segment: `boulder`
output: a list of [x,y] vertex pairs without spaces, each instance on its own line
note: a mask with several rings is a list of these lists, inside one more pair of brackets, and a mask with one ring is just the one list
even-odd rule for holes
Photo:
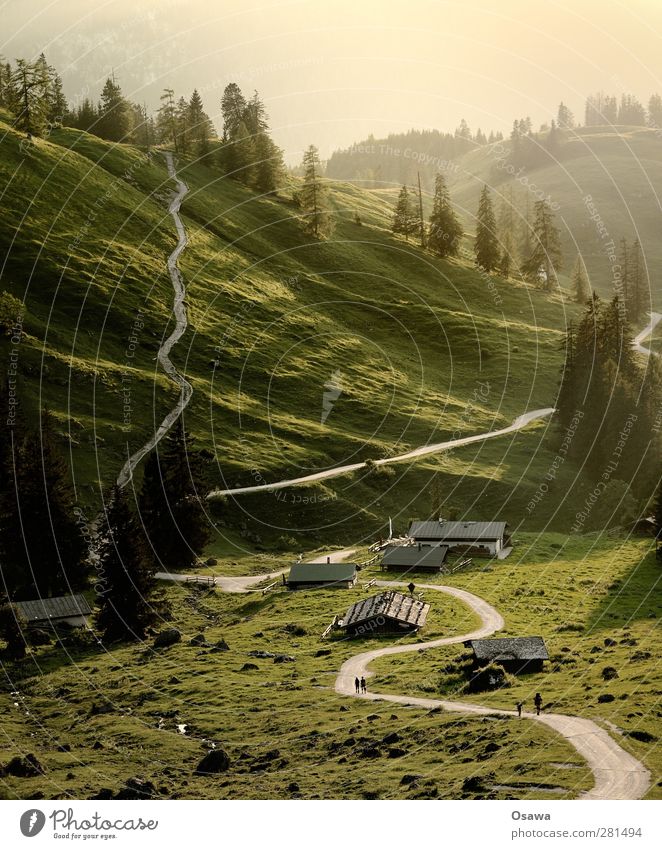
[[270,658],[274,658],[277,656],[273,653],[265,650],[253,650],[248,652],[248,656],[252,657],[265,659]]
[[399,742],[400,738],[396,731],[388,734],[383,737],[382,742],[386,744],[391,744]]
[[17,756],[10,760],[8,764],[0,770],[1,775],[25,778],[30,778],[39,776],[45,774],[45,769],[39,762],[33,753],[25,756]]
[[162,648],[171,646],[181,641],[181,633],[175,628],[167,628],[157,634],[154,640],[154,648]]
[[214,646],[213,651],[229,651],[229,646],[225,640],[225,639],[221,638]]
[[619,677],[617,670],[613,667],[607,666],[602,671],[602,676],[604,680],[611,680],[615,679]]
[[331,655],[331,650],[327,649],[320,649],[315,652],[314,658],[315,657],[322,657]]
[[245,663],[243,665],[239,671],[251,671],[256,670],[259,668],[256,664],[250,663]]
[[605,693],[598,696],[597,701],[599,703],[609,703],[614,701],[615,699],[614,695],[607,693]]
[[209,647],[210,645],[204,636],[205,635],[201,633],[194,636],[189,642],[190,646],[205,647]]
[[392,747],[388,749],[387,754],[388,758],[397,758],[402,757],[407,753],[404,749],[397,747]]
[[225,772],[229,769],[230,761],[228,754],[222,749],[215,749],[208,752],[198,765],[195,771],[196,775],[206,775],[217,774]]
[[274,663],[278,664],[288,662],[294,662],[296,657],[289,655],[283,654],[279,654],[274,657]]
[[118,800],[135,800],[152,799],[158,797],[157,789],[152,782],[134,777],[127,780],[124,787],[113,797]]

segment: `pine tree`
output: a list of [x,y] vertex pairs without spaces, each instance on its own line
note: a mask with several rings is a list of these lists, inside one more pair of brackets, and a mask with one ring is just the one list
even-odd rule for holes
[[93,131],[98,115],[96,108],[89,98],[85,98],[80,105],[75,110],[73,118],[73,125],[78,129],[86,131]]
[[227,175],[247,185],[253,183],[254,173],[254,164],[256,160],[255,144],[242,120],[238,126],[232,140],[226,144],[223,149],[224,163]]
[[585,304],[591,297],[592,292],[585,265],[581,254],[578,254],[575,263],[572,279],[572,287],[573,299],[580,304]]
[[414,200],[411,193],[404,184],[400,191],[394,212],[392,223],[392,233],[404,236],[407,242],[410,235],[416,232],[418,225],[418,218]]
[[331,234],[333,225],[328,206],[328,199],[326,187],[321,178],[321,165],[317,148],[311,144],[304,154],[302,166],[303,170],[303,183],[298,193],[298,202],[304,213],[304,230],[316,238],[324,238]]
[[637,238],[632,245],[629,254],[629,266],[628,270],[629,274],[628,297],[628,314],[630,321],[637,322],[646,311],[646,292],[644,280],[644,262],[640,243]]
[[95,133],[104,139],[115,142],[127,141],[131,128],[131,115],[129,106],[122,94],[120,86],[111,78],[107,78],[101,93],[101,100],[98,120],[95,127]]
[[284,170],[282,151],[270,138],[266,132],[259,132],[254,140],[254,146],[256,159],[254,169],[254,185],[262,194],[268,194],[276,191],[281,180]]
[[3,574],[14,598],[57,595],[85,588],[88,574],[88,553],[82,529],[77,521],[75,511],[76,499],[66,463],[56,444],[52,417],[45,410],[42,415],[40,432],[27,434],[18,445],[14,441],[12,466],[4,472],[8,477],[0,517],[0,549],[2,553]]
[[19,58],[16,63],[16,67],[11,75],[8,100],[9,106],[15,117],[14,124],[18,129],[27,134],[38,136],[43,134],[47,119],[47,103],[43,95],[43,74],[37,66]]
[[477,218],[477,227],[474,248],[477,266],[489,273],[497,269],[501,260],[496,223],[491,197],[488,187],[484,184],[480,197]]
[[165,88],[160,98],[161,104],[157,114],[157,128],[161,141],[167,143],[168,141],[173,144],[175,153],[179,153],[178,142],[177,113],[173,89]]
[[6,651],[10,658],[15,661],[23,659],[26,654],[26,641],[24,635],[27,629],[27,625],[22,620],[17,607],[9,603],[5,596],[0,599],[0,637],[6,642]]
[[183,154],[187,154],[190,147],[189,104],[182,95],[177,102],[175,110],[175,118],[177,129],[177,134],[178,150]]
[[523,272],[531,279],[535,281],[541,281],[543,288],[547,291],[552,291],[557,284],[556,275],[562,266],[562,258],[559,232],[554,223],[553,214],[546,200],[535,202],[534,211],[534,221],[532,231],[533,246],[529,256],[522,265]]
[[659,130],[662,129],[662,99],[659,94],[655,93],[650,98],[648,106],[648,126],[655,128]]
[[200,158],[206,157],[210,150],[210,139],[214,137],[215,133],[211,120],[204,110],[202,100],[198,91],[195,88],[188,105],[188,121],[190,129],[190,135],[195,155]]
[[97,547],[98,557],[97,603],[99,608],[97,623],[107,641],[143,638],[148,627],[157,620],[159,606],[155,596],[154,563],[147,550],[140,525],[130,507],[127,497],[117,485],[112,490],[109,501],[104,507],[103,519],[100,524]]
[[461,238],[463,233],[461,225],[452,207],[448,190],[443,174],[436,174],[432,213],[429,220],[428,235],[428,247],[432,252],[441,257],[454,256],[458,254]]
[[151,453],[146,464],[139,502],[141,518],[150,544],[160,564],[168,570],[175,571],[194,566],[198,557],[203,551],[209,537],[209,527],[201,495],[205,490],[202,461],[199,453],[195,448],[193,438],[185,431],[180,418],[160,444],[160,449]]
[[559,105],[557,114],[556,123],[560,129],[570,129],[574,128],[575,124],[574,116],[570,109],[562,102]]
[[221,109],[223,117],[223,141],[227,143],[233,141],[238,132],[240,124],[245,123],[246,101],[239,87],[236,83],[230,83],[225,89],[222,98],[221,105]]
[[498,269],[501,276],[506,279],[510,278],[512,274],[514,266],[514,247],[511,232],[507,231],[502,239],[502,249]]

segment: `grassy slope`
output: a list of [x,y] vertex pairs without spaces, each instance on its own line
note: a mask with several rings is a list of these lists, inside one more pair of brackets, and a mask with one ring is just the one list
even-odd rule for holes
[[[605,245],[611,238],[617,243],[623,236],[630,242],[639,237],[649,272],[653,304],[659,304],[661,290],[655,275],[662,259],[662,250],[658,236],[660,208],[659,190],[662,185],[661,141],[657,131],[640,128],[621,128],[617,131],[589,128],[578,131],[576,137],[566,141],[560,149],[556,161],[524,172],[529,181],[560,205],[557,218],[562,230],[562,242],[566,264],[565,273],[570,274],[578,248],[584,258],[594,287],[607,295],[613,290],[612,262],[606,256]],[[447,175],[453,199],[461,208],[469,229],[473,231],[479,194],[484,182],[493,187],[495,192],[508,198],[512,186],[517,213],[524,214],[527,192],[523,185],[498,166],[494,148],[488,147],[467,154],[458,160],[459,171]],[[591,196],[609,234],[607,239],[602,238],[588,212],[583,198]],[[531,210],[536,198],[530,194]]]
[[[380,641],[318,640],[333,612],[340,612],[364,593],[363,589],[244,596],[210,595],[182,587],[169,589],[184,643],[157,653],[146,645],[113,647],[107,654],[93,649],[39,649],[16,669],[6,669],[20,695],[2,696],[4,749],[1,759],[32,751],[47,770],[43,778],[5,780],[4,791],[9,797],[42,793],[49,798],[86,798],[105,786],[116,791],[126,779],[136,775],[154,782],[162,795],[180,798],[365,798],[462,797],[465,778],[482,775],[493,798],[549,798],[549,791],[537,788],[540,783],[559,788],[552,797],[571,797],[591,785],[590,775],[571,748],[544,728],[512,720],[472,719],[378,703],[366,704],[335,695],[333,681],[343,659]],[[463,633],[475,626],[472,615],[460,602],[436,598],[422,639]],[[194,777],[192,773],[204,753],[204,740],[211,740],[227,749],[232,761],[229,773],[213,778]],[[204,628],[208,640],[226,639],[231,650],[213,654],[189,645],[187,640]],[[279,664],[247,655],[256,648],[294,655],[294,662]],[[400,784],[406,774],[421,776],[414,787]],[[308,633],[294,636],[285,629],[293,622]],[[380,754],[376,759],[363,754],[375,744]],[[400,738],[387,744],[381,740],[393,731]],[[186,723],[188,735],[177,734],[177,725]],[[400,757],[389,756],[391,747],[405,751]],[[241,671],[245,662],[254,663],[259,669]],[[417,669],[425,656],[413,656]],[[316,658],[320,648],[330,653]]]
[[[329,242],[311,242],[302,233],[292,201],[264,199],[200,166],[190,165],[182,173],[192,189],[182,208],[191,241],[181,263],[189,288],[190,329],[173,354],[195,388],[186,423],[202,444],[217,453],[219,484],[245,484],[300,474],[332,464],[386,455],[432,441],[502,426],[524,410],[553,404],[559,358],[557,347],[566,312],[561,300],[496,280],[492,291],[470,266],[436,260],[388,234],[389,203],[344,183],[333,190],[338,227]],[[56,412],[71,449],[73,467],[83,502],[94,503],[100,480],[107,484],[119,469],[128,449],[140,446],[176,396],[173,387],[155,370],[154,359],[160,340],[168,331],[172,292],[163,261],[175,244],[174,228],[164,206],[169,187],[164,163],[157,153],[144,165],[139,150],[115,147],[74,130],[59,130],[24,157],[16,133],[2,126],[3,205],[11,225],[0,237],[5,263],[0,284],[27,302],[19,365],[28,407],[44,401]],[[255,498],[241,506],[258,532],[266,509],[272,525],[287,530],[330,523],[353,539],[359,527],[377,528],[388,514],[426,512],[429,498],[420,494],[436,469],[449,477],[445,488],[452,491],[458,469],[450,457],[397,468],[396,478],[343,480],[317,490],[318,500],[304,507],[289,493],[279,502]],[[495,481],[500,499],[526,503],[533,485],[519,482],[522,468],[538,461],[539,431],[466,452],[477,459],[467,473],[472,481],[457,503],[468,506],[480,502],[486,482]],[[343,390],[324,426],[320,423],[324,384],[337,372]],[[140,308],[145,318],[127,383],[122,383],[125,354]],[[123,430],[123,388],[130,388],[130,429]],[[490,385],[488,398],[472,401],[481,381]],[[353,222],[358,211],[364,225]]]

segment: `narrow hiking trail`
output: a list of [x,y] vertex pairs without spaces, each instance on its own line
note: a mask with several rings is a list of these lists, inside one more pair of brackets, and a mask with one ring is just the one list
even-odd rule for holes
[[[543,723],[565,738],[586,761],[594,776],[595,784],[591,790],[582,794],[582,798],[606,800],[643,798],[651,783],[650,773],[643,765],[618,745],[607,732],[591,720],[575,716],[548,713],[539,715],[524,712],[523,718]],[[438,707],[447,711],[465,714],[515,716],[515,712],[470,703],[369,692],[361,695],[355,694],[354,679],[372,676],[368,666],[374,659],[391,655],[424,651],[442,646],[462,643],[467,640],[486,638],[504,627],[504,621],[498,611],[478,596],[458,588],[443,585],[419,584],[420,587],[448,594],[467,604],[481,620],[481,627],[468,634],[421,643],[396,645],[357,654],[343,664],[335,683],[335,691],[342,695],[377,701],[384,701],[430,709]],[[405,582],[389,581],[376,581],[376,585],[385,587],[406,586]]]
[[[472,715],[492,715],[515,716],[516,712],[458,701],[443,700],[372,692],[360,695],[355,693],[354,679],[373,675],[368,666],[376,658],[405,653],[416,653],[448,645],[461,644],[467,640],[486,638],[505,627],[503,617],[495,608],[475,594],[459,588],[444,585],[418,584],[419,587],[453,596],[471,608],[480,620],[480,626],[472,632],[459,636],[437,639],[422,643],[398,644],[357,654],[343,663],[335,682],[335,692],[343,696],[388,702],[430,709],[439,707],[447,711]],[[549,713],[538,716],[524,711],[523,719],[539,722],[549,727],[569,742],[587,763],[593,774],[595,782],[593,789],[582,794],[582,798],[603,800],[640,799],[645,795],[651,783],[650,773],[640,762],[618,745],[607,732],[590,719],[575,716]],[[254,576],[231,578],[216,577],[214,585],[228,593],[245,593],[253,591],[255,585],[268,579],[277,579],[286,569],[275,572]],[[195,576],[166,573],[157,573],[156,577],[162,580],[184,582]],[[334,563],[354,554],[355,549],[346,549],[328,554]],[[375,587],[406,587],[405,582],[376,580]]]
[[636,352],[649,356],[656,353],[649,348],[642,345],[642,342],[650,336],[657,325],[662,319],[662,314],[655,312],[650,312],[650,320],[646,327],[633,339],[633,347]]
[[177,175],[172,153],[164,150],[163,154],[166,160],[169,176],[176,183],[177,191],[172,199],[168,210],[174,221],[178,237],[177,245],[168,258],[167,265],[174,292],[173,311],[175,318],[175,329],[159,348],[157,359],[164,371],[172,381],[180,387],[181,392],[179,401],[163,420],[151,439],[128,458],[117,479],[117,485],[122,488],[128,484],[137,465],[159,442],[177,420],[190,401],[193,390],[191,385],[179,372],[170,359],[172,349],[186,331],[188,324],[185,302],[186,290],[183,278],[177,264],[180,256],[188,244],[187,234],[179,213],[183,199],[189,191],[188,187]]
[[[523,414],[515,419],[512,424],[504,428],[484,433],[433,444],[426,445],[397,456],[374,460],[375,466],[379,466],[402,462],[442,451],[475,443],[512,433],[522,429],[534,421],[546,418],[554,412],[554,408],[544,408]],[[336,477],[367,467],[365,461],[353,464],[335,467],[306,476],[274,483],[220,490],[214,490],[207,495],[208,500],[229,495],[236,495],[278,490],[291,486],[295,486]]]
[[[232,577],[217,576],[213,578],[213,585],[228,593],[245,593],[253,591],[255,586],[265,581],[277,579],[289,569],[289,567],[276,571],[252,576]],[[155,574],[155,579],[180,583],[195,581],[199,576],[177,573],[159,572]],[[323,555],[332,563],[337,563],[350,556],[357,550],[353,548],[348,548]],[[307,562],[317,562],[317,558]]]

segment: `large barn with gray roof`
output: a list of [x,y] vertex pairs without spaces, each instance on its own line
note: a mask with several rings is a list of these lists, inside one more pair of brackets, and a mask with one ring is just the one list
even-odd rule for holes
[[477,555],[494,556],[504,549],[510,546],[510,537],[507,531],[507,522],[452,521],[431,520],[412,522],[408,535],[423,546],[436,546],[443,545],[451,549],[470,550],[470,554]]
[[403,572],[410,571],[429,571],[438,572],[442,570],[448,551],[448,546],[437,546],[423,545],[419,543],[418,545],[392,546],[385,550],[381,564],[382,569],[396,569]]

